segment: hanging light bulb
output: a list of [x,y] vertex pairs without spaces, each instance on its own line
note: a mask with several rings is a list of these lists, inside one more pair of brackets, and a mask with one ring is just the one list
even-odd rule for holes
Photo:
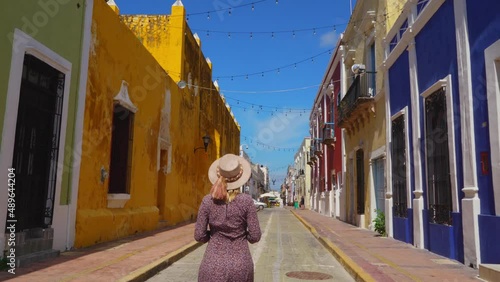
[[253,33],[251,31],[250,35],[250,39],[253,39]]
[[293,38],[295,38],[295,31],[293,31]]
[[231,39],[231,35],[232,34],[228,33],[228,38]]
[[276,0],[276,4],[278,4],[278,2],[280,1]]
[[248,73],[246,76],[246,80],[248,80]]
[[272,37],[274,40],[274,32],[272,32]]
[[231,81],[235,80],[234,79],[232,75],[231,77]]
[[295,62],[294,67],[295,70],[297,68],[297,64]]
[[209,31],[207,29],[207,33],[206,36],[209,37]]
[[313,35],[316,35],[316,29],[313,29]]
[[264,72],[262,72],[262,77],[264,77]]
[[207,20],[210,20],[210,14],[211,13],[207,12]]
[[280,74],[280,68],[278,68],[277,71],[278,74]]
[[252,3],[252,11],[254,11],[255,10],[254,3]]
[[230,7],[228,12],[230,16],[232,15],[232,11]]

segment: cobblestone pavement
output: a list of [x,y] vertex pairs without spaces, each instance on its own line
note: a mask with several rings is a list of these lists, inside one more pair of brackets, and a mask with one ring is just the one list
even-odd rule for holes
[[[333,276],[329,281],[353,281],[346,271],[358,281],[446,281],[451,282],[478,281],[478,270],[467,267],[459,262],[449,259],[391,238],[378,237],[374,232],[359,228],[331,217],[327,217],[310,210],[295,210],[287,208],[271,208],[258,213],[264,235],[260,243],[250,245],[255,265],[255,282],[280,281],[306,281],[307,271]],[[196,281],[197,269],[205,247],[193,240],[194,223],[180,225],[101,244],[88,248],[65,252],[58,257],[17,269],[15,276],[5,272],[0,272],[0,281],[44,282],[81,281],[103,282],[118,281],[145,281],[164,269],[161,275],[167,275],[161,281]],[[296,278],[285,276],[293,271],[298,271]]]
[[[289,210],[277,208],[272,208],[258,213],[261,227],[263,234],[261,241],[250,246],[255,266],[255,281],[260,282],[297,281],[319,281],[306,278],[331,277],[322,281],[355,281],[335,259],[302,224]],[[197,281],[197,272],[207,245],[204,245],[173,264],[148,281],[153,282],[167,281],[178,282]],[[307,277],[298,279],[286,275],[296,274],[296,277]]]

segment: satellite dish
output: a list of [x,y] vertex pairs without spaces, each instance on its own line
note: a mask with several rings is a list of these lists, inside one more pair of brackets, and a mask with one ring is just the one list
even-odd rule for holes
[[366,68],[365,65],[361,64],[354,64],[351,68],[351,69],[354,74],[359,74],[364,72]]

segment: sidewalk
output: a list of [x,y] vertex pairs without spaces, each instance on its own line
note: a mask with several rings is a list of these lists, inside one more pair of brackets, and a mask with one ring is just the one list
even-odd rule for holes
[[62,253],[59,257],[33,264],[27,267],[16,269],[15,275],[5,272],[0,272],[0,281],[21,281],[25,282],[84,281],[100,282],[121,281],[143,281],[189,253],[200,245],[193,240],[194,228],[194,223],[174,227],[130,237],[116,241],[101,244],[91,247]]
[[[36,263],[24,268],[16,269],[16,275],[0,272],[0,281],[46,282],[63,281],[90,281],[95,282],[124,281],[144,281],[201,245],[193,240],[194,223],[184,225],[143,234],[83,249],[61,253],[59,257]],[[389,238],[379,237],[375,233],[308,210],[295,210],[288,208],[339,261],[358,281],[477,281],[478,271],[467,267],[460,263],[440,256],[425,250],[416,249],[411,245]]]
[[411,245],[391,238],[379,237],[377,233],[356,227],[336,219],[324,216],[309,210],[291,210],[295,215],[341,263],[358,281],[458,281],[478,281],[478,270],[467,267],[459,262],[443,257],[425,250],[415,248]]

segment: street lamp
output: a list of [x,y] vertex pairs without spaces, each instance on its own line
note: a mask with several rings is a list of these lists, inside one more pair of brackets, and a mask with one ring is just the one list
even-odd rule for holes
[[202,137],[203,143],[204,146],[195,148],[194,151],[195,153],[196,151],[196,150],[200,149],[204,149],[206,153],[207,151],[207,149],[209,144],[211,140],[211,138],[207,135],[206,135]]

